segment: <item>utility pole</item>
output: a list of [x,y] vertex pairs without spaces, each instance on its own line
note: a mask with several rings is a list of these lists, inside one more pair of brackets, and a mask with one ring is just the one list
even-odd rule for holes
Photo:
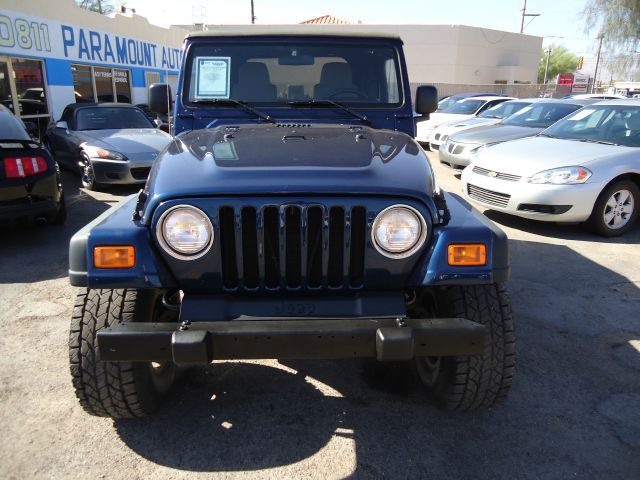
[[254,24],[256,19],[254,8],[254,0],[251,0],[251,23]]
[[598,71],[601,53],[601,51],[603,40],[603,35],[601,32],[598,38],[599,38],[599,47],[598,47],[596,63],[594,74],[594,78],[592,84],[591,93],[595,93],[595,91],[597,80]]
[[[522,34],[524,31],[525,26],[524,21],[525,23],[525,17],[538,17],[541,14],[528,14],[526,13],[527,7],[527,0],[524,0],[522,11],[522,16],[520,33]],[[534,19],[533,18],[530,20],[532,21]]]
[[548,74],[550,59],[551,51],[552,51],[550,47],[548,47],[546,51],[547,55],[546,64],[545,68],[544,81],[545,86],[548,82]]

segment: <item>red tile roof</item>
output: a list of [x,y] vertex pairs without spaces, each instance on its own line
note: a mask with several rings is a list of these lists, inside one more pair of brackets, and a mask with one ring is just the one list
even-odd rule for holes
[[304,24],[333,24],[331,25],[340,24],[351,24],[350,21],[339,18],[332,15],[325,15],[319,17],[304,21],[299,23]]

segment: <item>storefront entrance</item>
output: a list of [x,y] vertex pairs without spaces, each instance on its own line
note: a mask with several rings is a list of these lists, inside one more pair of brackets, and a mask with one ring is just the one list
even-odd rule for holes
[[0,102],[17,116],[21,118],[34,137],[42,138],[50,119],[50,114],[47,99],[46,83],[43,62],[39,60],[0,56]]

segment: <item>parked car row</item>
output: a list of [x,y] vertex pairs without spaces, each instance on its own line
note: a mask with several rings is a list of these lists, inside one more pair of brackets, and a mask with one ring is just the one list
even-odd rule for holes
[[640,203],[640,100],[625,99],[605,100],[590,97],[585,99],[531,99],[529,104],[512,115],[494,124],[469,127],[448,135],[446,140],[439,148],[440,162],[456,169],[464,169],[461,176],[463,193],[469,200],[490,209],[530,219],[563,223],[583,223],[602,236],[618,236],[628,231],[637,219]]
[[166,147],[171,140],[171,136],[157,127],[149,112],[128,104],[83,102],[67,105],[59,121],[49,126],[43,143],[31,137],[24,123],[5,107],[0,104],[0,158],[2,165],[0,172],[0,222],[23,220],[39,223],[63,223],[66,217],[63,188],[60,179],[59,164],[79,173],[83,187],[93,191],[107,184],[140,184],[145,183],[158,153]]

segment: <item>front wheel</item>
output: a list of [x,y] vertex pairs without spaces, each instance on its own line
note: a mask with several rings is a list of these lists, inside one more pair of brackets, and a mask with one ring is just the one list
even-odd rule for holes
[[80,156],[81,157],[80,166],[80,172],[82,187],[88,190],[94,191],[98,189],[100,185],[96,180],[92,164],[90,159],[86,153],[82,152]]
[[97,356],[96,333],[101,329],[122,322],[170,321],[173,313],[162,308],[161,292],[150,290],[99,290],[87,289],[77,295],[71,324],[69,346],[72,381],[76,395],[83,409],[92,415],[116,418],[137,417],[153,412],[174,381],[176,369],[174,363],[136,362],[109,362],[99,360]]
[[632,227],[638,216],[640,205],[640,190],[634,182],[628,180],[624,180],[612,184],[603,190],[596,201],[591,215],[587,222],[587,226],[595,233],[602,236],[609,237],[622,235]]
[[483,325],[486,329],[484,351],[480,356],[434,357],[419,357],[414,360],[416,371],[420,380],[431,392],[436,403],[443,408],[463,411],[490,407],[506,397],[510,388],[515,367],[515,333],[509,298],[505,287],[499,283],[489,285],[461,286],[450,287],[418,299],[417,314],[449,318],[465,318]]

